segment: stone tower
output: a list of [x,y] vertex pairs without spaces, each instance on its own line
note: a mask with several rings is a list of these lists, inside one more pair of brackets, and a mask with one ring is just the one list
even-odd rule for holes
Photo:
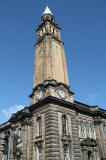
[[35,86],[37,85],[44,82],[46,80],[56,80],[57,82],[61,82],[65,84],[69,85],[67,71],[65,56],[64,49],[64,45],[62,41],[61,40],[60,30],[61,30],[58,24],[55,23],[55,20],[53,15],[47,6],[45,10],[41,19],[42,20],[42,24],[38,26],[37,31],[36,29],[37,35],[37,41],[35,47],[35,53],[34,72],[34,80],[33,87],[37,87]]
[[[42,99],[48,96],[62,97],[63,99],[65,98],[69,101],[73,102],[73,94],[70,90],[69,88],[69,84],[67,70],[66,61],[65,56],[64,45],[61,39],[60,29],[61,31],[61,29],[59,25],[55,23],[55,19],[52,13],[48,7],[47,6],[41,18],[42,23],[39,25],[36,31],[37,33],[37,41],[35,45],[35,53],[34,70],[34,74],[33,91],[31,95],[30,94],[31,100],[31,105],[38,101],[36,100]],[[42,89],[42,87],[44,88],[46,89]],[[68,93],[66,96],[66,92]],[[49,87],[49,92],[48,90]]]

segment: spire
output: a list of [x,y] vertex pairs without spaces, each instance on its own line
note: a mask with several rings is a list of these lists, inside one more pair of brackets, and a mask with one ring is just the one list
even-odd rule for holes
[[43,15],[48,14],[49,14],[53,15],[49,8],[47,7],[49,6],[47,6],[43,14]]

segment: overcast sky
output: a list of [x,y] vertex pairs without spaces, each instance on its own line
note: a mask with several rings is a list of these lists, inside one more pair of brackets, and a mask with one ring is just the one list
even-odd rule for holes
[[70,85],[71,90],[75,93],[75,100],[91,105],[97,105],[102,108],[106,109],[106,0],[40,0],[0,0],[0,123],[7,121],[11,114],[16,111],[21,109],[25,106],[29,106],[29,95],[32,91],[33,83],[33,74],[34,52],[34,45],[36,41],[36,33],[35,31],[37,27],[41,22],[41,17],[47,4],[51,10],[55,17],[56,22],[61,26],[61,31],[62,39],[65,45],[66,58],[67,62]]

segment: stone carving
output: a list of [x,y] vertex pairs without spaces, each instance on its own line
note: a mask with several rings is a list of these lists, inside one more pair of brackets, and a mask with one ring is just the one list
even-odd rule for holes
[[87,146],[96,147],[97,146],[97,142],[92,138],[89,138],[89,137],[81,141],[81,146]]

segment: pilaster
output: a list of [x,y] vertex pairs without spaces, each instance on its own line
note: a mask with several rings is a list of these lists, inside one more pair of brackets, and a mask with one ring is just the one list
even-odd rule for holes
[[94,121],[96,133],[96,136],[98,144],[99,151],[101,155],[102,158],[106,158],[106,151],[105,140],[104,136],[103,132],[104,134],[103,127],[103,123],[101,118],[99,117],[95,117]]
[[51,106],[50,107],[50,108],[46,114],[45,115],[45,160],[60,160],[60,152],[59,139],[59,135],[58,120],[58,114],[53,110]]
[[72,120],[72,138],[73,142],[74,156],[75,160],[82,160],[82,157],[80,143],[78,134],[77,123],[76,119],[73,115]]

